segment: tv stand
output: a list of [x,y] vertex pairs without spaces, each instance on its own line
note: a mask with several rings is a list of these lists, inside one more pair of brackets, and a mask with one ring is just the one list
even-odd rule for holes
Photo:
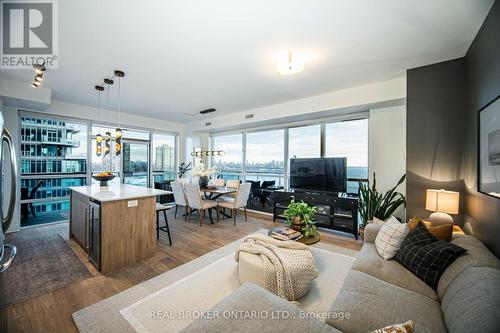
[[293,197],[298,201],[303,201],[309,205],[317,207],[315,218],[316,226],[320,227],[349,233],[353,234],[357,241],[358,238],[358,198],[353,196],[339,196],[338,193],[319,192],[315,192],[300,190],[278,190],[274,192],[273,219],[273,223],[277,220],[286,220],[283,214]]

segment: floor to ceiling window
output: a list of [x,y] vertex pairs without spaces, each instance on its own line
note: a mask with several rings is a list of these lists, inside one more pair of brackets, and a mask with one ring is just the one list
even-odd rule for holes
[[154,182],[166,181],[176,179],[176,151],[177,141],[175,135],[167,134],[153,133],[152,138],[152,162]]
[[262,131],[246,134],[246,180],[261,181],[268,181],[275,182],[275,185],[284,186],[284,143],[285,141],[283,128],[278,130]]
[[243,149],[242,140],[242,133],[232,134],[212,137],[212,143],[213,149],[223,151],[225,155],[213,157],[212,163],[217,169],[218,176],[225,179],[242,179],[242,153]]
[[[290,158],[347,157],[348,193],[358,194],[358,181],[366,181],[368,177],[368,118],[359,119],[327,123],[323,122],[316,124],[277,129],[237,133],[238,134],[217,134],[211,137],[212,149],[224,151],[225,155],[212,158],[212,165],[217,168],[217,176],[226,179],[238,178],[247,181],[253,181],[250,208],[265,211],[272,211],[271,197],[272,193],[268,195],[267,190],[262,187],[264,181],[270,182],[277,186],[288,187],[289,181],[287,174]],[[260,188],[260,193],[257,186],[257,181]],[[264,183],[267,187],[270,183]]]
[[347,188],[348,193],[358,193],[358,179],[362,180],[368,178],[368,119],[362,119],[358,120],[354,120],[331,123],[326,124],[325,136],[326,144],[326,148],[325,157],[347,157],[347,175],[348,179]]
[[21,147],[21,226],[23,227],[65,220],[69,220],[69,186],[78,186],[86,184],[87,174],[87,134],[88,128],[85,124],[48,117],[25,115],[21,115],[20,119]]

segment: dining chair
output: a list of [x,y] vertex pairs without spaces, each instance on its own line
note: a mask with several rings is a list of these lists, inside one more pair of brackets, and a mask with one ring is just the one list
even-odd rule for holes
[[202,224],[205,210],[208,210],[209,215],[213,224],[211,209],[215,208],[217,211],[217,222],[219,222],[219,209],[218,202],[213,200],[203,199],[200,193],[199,184],[184,184],[184,188],[186,195],[187,201],[189,208],[187,219],[188,222],[193,211],[193,209],[197,209],[199,212],[200,220],[200,227]]
[[221,178],[219,179],[215,179],[214,181],[214,185],[218,187],[222,187],[225,186],[225,180]]
[[226,187],[234,188],[238,188],[240,185],[240,180],[236,180],[232,179],[231,180],[227,180],[226,185]]
[[175,211],[174,215],[176,219],[177,218],[177,214],[178,206],[184,207],[185,214],[184,216],[185,220],[187,219],[188,205],[186,199],[186,198],[183,187],[183,183],[182,183],[178,181],[173,181],[172,183],[171,181],[171,186],[173,193],[175,204]]
[[233,220],[233,224],[236,225],[236,217],[238,209],[244,208],[245,221],[247,221],[247,212],[246,207],[250,192],[251,187],[252,183],[243,183],[239,185],[238,190],[236,194],[234,199],[226,199],[218,203],[220,207],[224,208],[231,209],[232,213]]

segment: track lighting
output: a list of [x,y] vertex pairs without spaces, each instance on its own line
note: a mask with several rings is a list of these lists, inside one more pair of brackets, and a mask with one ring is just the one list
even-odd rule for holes
[[45,63],[41,64],[33,64],[33,67],[35,71],[35,76],[32,85],[34,88],[38,88],[43,80],[43,75],[46,70],[45,65]]

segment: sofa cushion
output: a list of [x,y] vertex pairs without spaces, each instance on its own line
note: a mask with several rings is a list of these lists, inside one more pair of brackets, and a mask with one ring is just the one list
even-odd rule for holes
[[375,242],[376,247],[378,252],[383,259],[389,260],[393,258],[399,250],[409,231],[407,225],[400,223],[395,217],[391,217],[381,228],[376,237]]
[[436,292],[430,287],[396,261],[392,260],[387,261],[380,257],[376,249],[374,244],[365,243],[359,253],[352,267],[352,269],[366,273],[382,280],[398,286],[418,293],[437,301],[438,299]]
[[467,252],[458,258],[451,264],[447,268],[442,275],[438,284],[437,291],[439,298],[442,299],[448,287],[458,275],[466,269],[472,267],[490,267],[500,269],[500,260],[488,250],[484,244],[474,237],[469,235],[454,235],[451,242],[467,250]]
[[409,233],[396,256],[396,260],[434,289],[436,289],[440,278],[448,265],[452,263],[455,259],[466,251],[466,250],[454,244],[439,240],[431,234],[423,223],[419,222],[413,231]]
[[318,319],[309,317],[305,317],[305,312],[299,307],[293,303],[281,298],[254,284],[246,283],[229,295],[207,312],[210,316],[201,317],[190,324],[180,332],[185,333],[238,332],[291,332],[300,333],[309,332],[332,333],[342,333]]
[[437,238],[444,241],[449,242],[451,239],[453,231],[453,223],[438,225],[432,225],[424,221],[417,216],[414,216],[408,223],[408,227],[411,232],[417,225],[420,222],[424,223],[424,224],[430,232],[433,235]]
[[348,275],[340,292],[331,308],[331,313],[350,313],[350,320],[339,320],[335,318],[327,318],[327,323],[344,332],[365,332],[396,323],[402,323],[409,320],[413,320],[416,333],[437,333],[446,331],[439,303],[427,297],[415,292],[407,290],[376,278],[363,272],[352,270]]
[[500,320],[498,316],[498,312],[500,308],[500,270],[487,267],[474,267],[465,270],[451,283],[442,300],[441,306],[447,328],[450,333],[485,332],[500,332]]

